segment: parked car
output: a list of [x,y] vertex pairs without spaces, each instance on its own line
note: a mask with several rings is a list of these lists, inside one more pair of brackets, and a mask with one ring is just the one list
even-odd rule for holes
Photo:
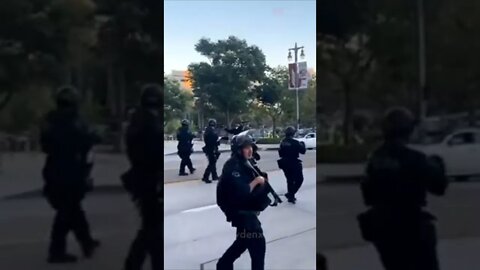
[[317,144],[316,139],[316,133],[307,133],[306,135],[297,137],[295,139],[301,143],[304,144],[307,149],[312,149],[316,148]]
[[259,131],[255,129],[251,129],[243,131],[237,135],[247,135],[251,136],[254,142],[259,139],[259,135],[260,135]]
[[441,142],[427,145],[410,145],[411,148],[421,151],[434,160],[443,164],[446,170],[446,174],[458,181],[464,181],[473,176],[480,176],[480,168],[479,164],[480,160],[480,129],[476,128],[470,128],[468,129],[461,129],[447,135]]

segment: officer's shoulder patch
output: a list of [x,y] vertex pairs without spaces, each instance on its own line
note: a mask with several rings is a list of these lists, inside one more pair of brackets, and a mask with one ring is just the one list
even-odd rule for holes
[[232,176],[236,178],[240,177],[240,173],[239,172],[235,170],[235,171],[232,172]]

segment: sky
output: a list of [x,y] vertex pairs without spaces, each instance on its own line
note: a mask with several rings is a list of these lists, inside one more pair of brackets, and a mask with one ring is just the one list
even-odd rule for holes
[[209,38],[213,41],[228,38],[231,34],[247,41],[248,45],[256,45],[262,50],[266,57],[267,64],[273,67],[280,65],[288,66],[288,49],[294,47],[296,41],[299,46],[304,46],[305,60],[309,68],[316,68],[316,0],[283,1],[279,0],[260,1],[252,0],[225,0],[209,1],[199,0],[195,1],[173,0],[164,0],[164,69],[166,74],[170,74],[172,70],[186,70],[189,64],[208,60],[195,51],[194,46],[203,37]]

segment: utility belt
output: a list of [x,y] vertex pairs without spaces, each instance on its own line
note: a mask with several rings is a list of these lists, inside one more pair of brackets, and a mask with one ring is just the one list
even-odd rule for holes
[[240,210],[242,211],[237,211],[235,216],[231,219],[232,225],[234,227],[240,228],[249,231],[260,231],[262,230],[261,226],[261,222],[259,221],[258,216],[261,212],[245,210]]
[[296,158],[282,158],[278,160],[277,161],[277,162],[279,169],[284,169],[288,167],[289,165],[293,164],[297,164],[303,162],[300,159]]
[[436,220],[435,216],[426,211],[421,207],[402,207],[382,206],[380,207],[373,207],[362,213],[357,216],[357,219],[363,239],[370,242],[374,242],[379,239],[400,233],[400,231],[428,226],[432,226],[433,222]]
[[203,147],[202,150],[206,155],[214,155],[217,160],[219,158],[221,154],[218,148],[211,148]]

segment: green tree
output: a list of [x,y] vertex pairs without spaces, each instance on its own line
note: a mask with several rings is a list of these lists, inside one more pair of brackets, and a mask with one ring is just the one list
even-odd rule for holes
[[176,81],[165,78],[164,81],[165,88],[164,89],[164,127],[174,120],[184,117],[186,111],[189,103],[191,103],[193,99],[189,94],[185,92],[180,89],[180,84]]
[[68,83],[73,83],[78,87],[83,87],[75,82],[81,81],[82,75],[76,76],[78,71],[82,70],[84,59],[88,59],[88,51],[95,41],[91,23],[95,9],[94,3],[89,0],[34,0],[21,0],[15,1],[7,0],[2,2],[2,7],[0,11],[0,110],[11,117],[3,117],[1,124],[8,132],[16,133],[29,131],[37,126],[39,120],[51,106],[51,95],[53,91],[59,84]]
[[212,108],[224,113],[227,125],[231,126],[231,121],[237,116],[247,110],[249,104],[253,99],[253,83],[261,81],[263,77],[266,68],[265,57],[261,50],[255,46],[249,46],[246,41],[233,36],[225,40],[220,40],[216,42],[203,38],[195,46],[196,51],[208,58],[209,63],[204,62],[190,65],[188,70],[191,72],[194,91],[195,96],[199,99],[203,107]]
[[150,82],[161,83],[163,46],[161,20],[157,19],[163,15],[160,4],[155,1],[147,1],[125,0],[120,1],[100,0],[97,18],[99,23],[98,42],[96,49],[98,56],[103,62],[106,72],[106,83],[107,87],[106,98],[110,114],[114,118],[120,118],[125,110],[127,100],[135,100],[139,95],[138,90],[143,83]]
[[276,127],[278,122],[282,116],[284,112],[284,106],[282,106],[282,102],[287,95],[288,89],[288,70],[284,67],[280,66],[276,68],[267,68],[265,76],[259,85],[255,86],[256,97],[258,106],[257,108],[265,112],[266,115],[271,119],[274,132],[273,131],[273,135],[276,136]]
[[312,76],[311,80],[309,82],[309,87],[304,91],[306,92],[302,95],[302,99],[300,102],[301,106],[299,111],[300,115],[300,119],[303,126],[310,127],[314,127],[316,124],[316,117],[317,101],[316,96],[317,92],[316,83],[316,77]]
[[320,70],[328,72],[330,76],[322,77],[331,79],[330,85],[338,87],[342,94],[343,114],[343,131],[344,143],[349,144],[351,137],[351,125],[354,108],[353,96],[359,89],[361,84],[365,81],[366,75],[370,69],[373,58],[367,46],[368,42],[368,37],[366,34],[366,28],[368,7],[366,1],[352,0],[343,0],[339,1],[327,0],[323,4],[320,18],[317,42],[317,50],[320,56]]
[[435,113],[469,112],[469,125],[475,124],[474,112],[479,107],[480,89],[480,64],[478,60],[480,53],[478,49],[480,45],[480,38],[476,35],[480,29],[480,19],[478,15],[480,4],[474,1],[462,1],[453,2],[441,1],[441,5],[437,13],[431,14],[428,18],[430,22],[427,34],[428,81],[430,85],[430,91],[429,95],[431,108]]

